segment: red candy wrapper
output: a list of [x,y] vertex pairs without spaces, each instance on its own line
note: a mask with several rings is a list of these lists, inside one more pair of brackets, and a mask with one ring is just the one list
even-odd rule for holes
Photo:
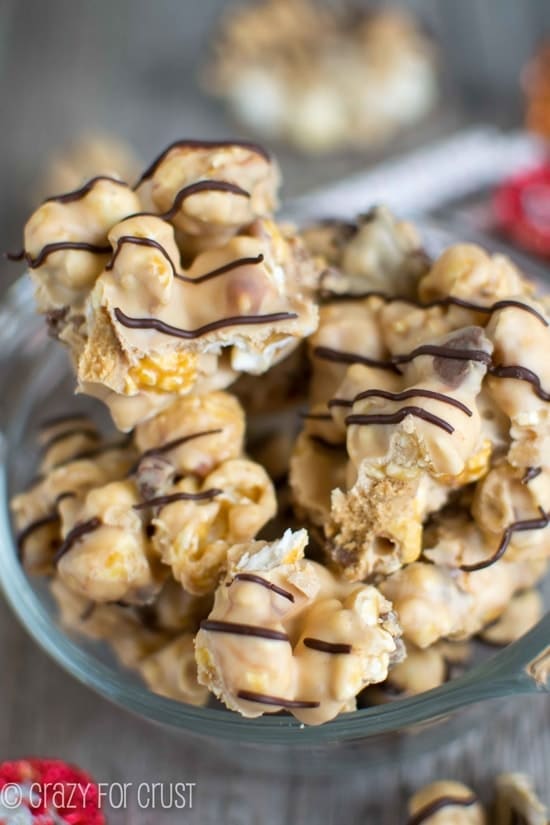
[[513,176],[502,183],[495,193],[493,202],[496,221],[499,229],[509,236],[517,244],[539,255],[550,258],[550,160],[542,165]]
[[105,818],[100,810],[98,788],[95,782],[82,770],[59,760],[37,759],[27,759],[11,762],[0,763],[0,825],[65,825],[105,825]]

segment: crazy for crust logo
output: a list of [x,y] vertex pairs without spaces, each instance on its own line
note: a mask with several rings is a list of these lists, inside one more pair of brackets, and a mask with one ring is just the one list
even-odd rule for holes
[[100,809],[98,786],[85,772],[76,767],[58,760],[28,759],[0,764],[0,825],[105,825],[105,819]]

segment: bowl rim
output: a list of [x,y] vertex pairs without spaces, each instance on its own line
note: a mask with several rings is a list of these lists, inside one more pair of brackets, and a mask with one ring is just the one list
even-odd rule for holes
[[532,691],[538,688],[521,670],[544,648],[543,641],[550,639],[550,613],[529,633],[460,677],[422,694],[340,715],[333,720],[318,726],[306,726],[290,716],[262,716],[254,719],[244,718],[235,713],[188,705],[153,693],[144,686],[137,684],[130,673],[117,672],[98,660],[59,629],[34,591],[17,557],[7,506],[6,451],[4,445],[0,476],[0,495],[4,501],[0,517],[0,587],[17,618],[37,644],[66,671],[77,680],[108,700],[146,719],[201,735],[236,741],[289,746],[318,745],[322,743],[348,741],[401,730],[407,727],[429,722],[480,700]]

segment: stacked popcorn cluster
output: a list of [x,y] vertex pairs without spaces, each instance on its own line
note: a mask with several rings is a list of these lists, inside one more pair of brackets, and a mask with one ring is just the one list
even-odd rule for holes
[[425,116],[435,104],[438,84],[433,47],[412,16],[402,9],[369,9],[314,0],[264,0],[263,2],[230,9],[213,44],[213,55],[205,74],[205,83],[209,91],[225,99],[238,118],[258,134],[270,139],[284,139],[307,152],[322,152],[349,146],[363,147],[378,144]]
[[[544,301],[509,260],[460,243],[432,263],[422,250],[415,229],[379,207],[353,224],[322,222],[300,234],[273,219],[279,177],[276,165],[261,147],[247,143],[179,141],[162,153],[133,188],[118,178],[98,175],[73,192],[47,199],[27,222],[23,254],[36,286],[36,301],[52,333],[68,347],[79,391],[104,400],[121,435],[107,440],[89,419],[71,411],[43,422],[39,436],[43,451],[38,477],[12,501],[20,557],[27,571],[48,576],[65,625],[84,635],[108,641],[123,664],[139,671],[152,690],[188,703],[205,704],[210,692],[246,717],[287,710],[305,724],[319,724],[356,707],[358,694],[371,703],[435,687],[468,658],[468,640],[481,633],[489,643],[506,644],[531,626],[543,610],[534,586],[544,574],[550,552],[550,505],[549,330]],[[282,414],[301,396],[307,410],[302,432],[282,431]]]

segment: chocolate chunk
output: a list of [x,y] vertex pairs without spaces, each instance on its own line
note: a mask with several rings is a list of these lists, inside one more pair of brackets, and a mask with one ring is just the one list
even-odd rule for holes
[[455,358],[453,359],[452,350],[477,350],[482,349],[483,331],[480,327],[470,327],[460,331],[460,333],[446,343],[445,352],[440,356],[435,357],[433,363],[434,369],[436,373],[446,385],[452,388],[457,388],[464,381],[469,369],[469,361]]

